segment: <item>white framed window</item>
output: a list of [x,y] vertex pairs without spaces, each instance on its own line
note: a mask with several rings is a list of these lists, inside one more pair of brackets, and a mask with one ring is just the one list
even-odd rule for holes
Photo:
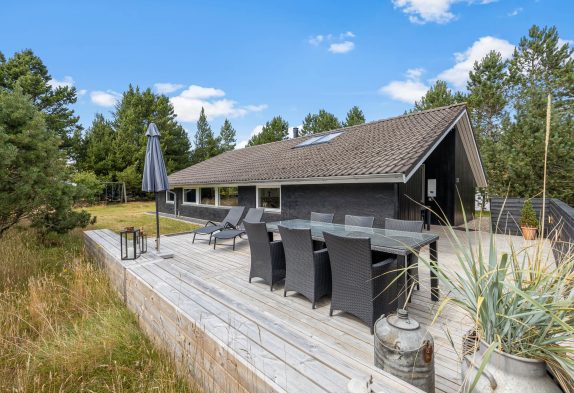
[[217,200],[217,189],[214,187],[202,187],[200,188],[199,189],[199,203],[203,205],[217,206],[218,205]]
[[256,204],[258,208],[263,208],[268,211],[274,211],[278,212],[281,211],[281,186],[257,186]]
[[238,187],[218,187],[218,206],[239,206],[238,191]]
[[168,190],[166,190],[166,203],[173,204],[175,201],[175,192]]
[[183,192],[183,204],[198,204],[198,189],[194,188],[186,189],[184,187]]

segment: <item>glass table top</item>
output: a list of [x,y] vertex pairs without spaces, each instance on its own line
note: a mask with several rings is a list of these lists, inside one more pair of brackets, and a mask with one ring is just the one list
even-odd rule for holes
[[292,229],[311,229],[312,237],[316,240],[323,240],[323,232],[327,232],[341,236],[370,238],[371,242],[371,247],[376,250],[392,252],[399,254],[407,254],[414,250],[429,244],[438,240],[439,236],[431,233],[421,233],[353,226],[340,224],[325,223],[300,219],[293,219],[266,223],[269,231],[278,232],[278,227],[283,226]]

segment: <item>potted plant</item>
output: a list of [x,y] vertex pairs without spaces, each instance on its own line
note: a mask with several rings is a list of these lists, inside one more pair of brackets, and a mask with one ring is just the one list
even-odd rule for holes
[[[418,259],[436,273],[446,294],[436,312],[441,313],[446,303],[454,304],[466,312],[475,323],[468,337],[473,343],[463,343],[462,366],[464,378],[463,388],[465,392],[493,392],[550,393],[564,391],[574,393],[574,252],[566,256],[558,266],[546,259],[541,251],[542,240],[519,251],[513,247],[509,253],[498,253],[494,234],[490,234],[488,250],[482,244],[480,235],[477,247],[459,237],[452,227],[446,225],[447,231],[456,251],[458,264],[444,269],[441,264],[434,266],[423,255]],[[467,228],[466,236],[470,239],[471,234]],[[547,370],[551,370],[552,379]],[[474,339],[478,345],[474,346]]]
[[526,200],[521,211],[520,222],[523,237],[527,240],[535,240],[539,223],[536,212],[534,209],[530,200]]

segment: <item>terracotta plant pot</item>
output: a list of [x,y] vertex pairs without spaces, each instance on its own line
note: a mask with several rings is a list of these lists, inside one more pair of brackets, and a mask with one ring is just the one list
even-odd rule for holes
[[534,240],[536,237],[537,233],[537,229],[538,228],[532,227],[521,226],[522,232],[522,234],[525,240]]

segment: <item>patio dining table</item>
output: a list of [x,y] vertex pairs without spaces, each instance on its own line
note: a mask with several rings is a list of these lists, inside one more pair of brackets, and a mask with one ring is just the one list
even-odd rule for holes
[[[375,228],[352,226],[340,224],[326,223],[300,219],[293,219],[266,223],[268,231],[276,233],[279,232],[278,227],[281,226],[293,229],[310,229],[313,240],[320,241],[324,241],[323,232],[328,232],[339,236],[356,237],[366,237],[370,238],[372,251],[380,251],[396,255],[399,262],[403,264],[406,269],[408,259],[414,252],[424,246],[429,245],[430,255],[430,262],[432,266],[437,266],[438,260],[437,240],[440,239],[438,235],[430,233],[409,232]],[[430,272],[431,296],[431,301],[438,301],[439,297],[438,279],[432,268]],[[407,274],[405,274],[405,288],[410,288],[411,284]]]

